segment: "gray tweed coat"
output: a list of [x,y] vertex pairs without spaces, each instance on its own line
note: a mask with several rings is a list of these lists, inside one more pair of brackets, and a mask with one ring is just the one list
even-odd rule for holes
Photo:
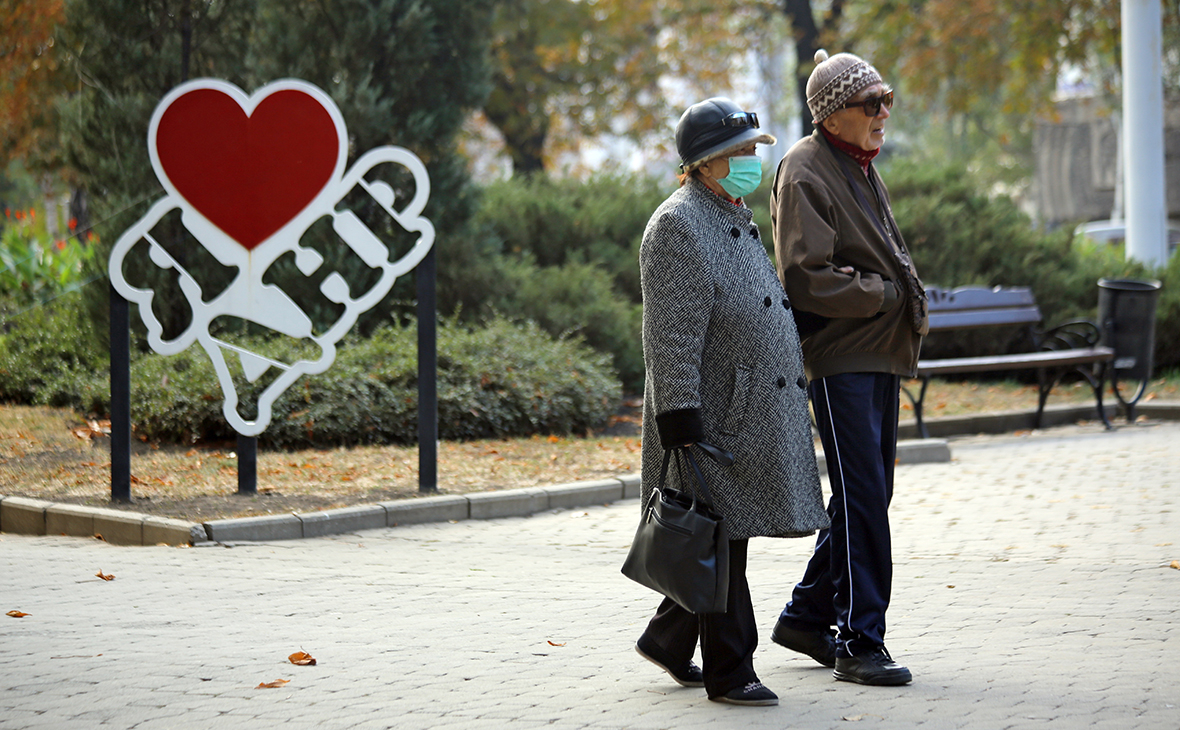
[[[803,536],[829,526],[820,485],[807,407],[806,384],[798,335],[787,297],[762,243],[750,209],[723,200],[693,178],[661,204],[648,223],[639,252],[643,298],[643,344],[646,368],[642,476],[644,500],[658,484],[665,444],[676,445],[701,439],[735,454],[735,464],[725,468],[694,449],[719,511],[725,516],[731,540],[760,536]],[[673,468],[668,479],[678,488],[684,488]]]

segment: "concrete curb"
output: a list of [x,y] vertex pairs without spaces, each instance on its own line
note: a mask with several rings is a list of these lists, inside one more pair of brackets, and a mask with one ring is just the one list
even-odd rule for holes
[[[967,416],[956,416],[925,419],[928,433],[933,438],[982,434],[1001,434],[1034,429],[1035,411],[1006,411]],[[1096,405],[1061,405],[1045,407],[1042,417],[1041,429],[1075,424],[1081,421],[1100,421]],[[1136,417],[1164,420],[1180,420],[1180,402],[1141,402],[1135,406]],[[916,423],[911,420],[899,423],[899,439],[919,439]],[[1117,402],[1112,404],[1108,402],[1103,405],[1109,418],[1122,414]]]
[[[524,516],[551,510],[569,509],[635,498],[640,496],[640,476],[636,474],[616,478],[498,491],[408,499],[313,512],[215,520],[200,524],[118,510],[48,502],[18,497],[0,497],[0,531],[36,535],[100,536],[112,544],[133,545],[224,543],[298,539],[427,522]],[[898,443],[898,463],[947,462],[951,457],[947,442],[939,438]],[[821,473],[826,472],[824,456],[817,455]]]
[[83,537],[99,537],[113,544],[125,545],[190,544],[207,541],[206,531],[202,525],[179,520],[118,510],[69,504],[60,504],[29,498],[0,496],[0,532],[39,535],[63,535]]

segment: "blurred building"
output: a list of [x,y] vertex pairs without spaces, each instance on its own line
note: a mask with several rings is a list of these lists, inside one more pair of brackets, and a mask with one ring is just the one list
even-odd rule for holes
[[[1041,119],[1037,124],[1034,137],[1035,172],[1034,197],[1036,214],[1043,223],[1050,226],[1091,223],[1091,237],[1109,240],[1121,240],[1123,209],[1118,111],[1093,96],[1080,95],[1062,99],[1056,103],[1054,119]],[[1169,233],[1174,247],[1180,237],[1180,99],[1165,99],[1165,174],[1167,183],[1166,202],[1171,229]]]

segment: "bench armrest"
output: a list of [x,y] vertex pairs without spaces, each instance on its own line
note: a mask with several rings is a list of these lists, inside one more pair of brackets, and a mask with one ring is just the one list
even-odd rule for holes
[[1100,330],[1094,322],[1084,319],[1076,319],[1067,321],[1047,330],[1036,332],[1035,337],[1037,349],[1041,351],[1062,350],[1090,348],[1096,346],[1100,339]]

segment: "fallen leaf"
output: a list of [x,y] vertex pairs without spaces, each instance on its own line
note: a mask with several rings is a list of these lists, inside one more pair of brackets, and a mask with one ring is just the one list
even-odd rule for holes
[[313,666],[317,664],[316,659],[309,654],[303,651],[300,651],[289,655],[288,659],[292,664],[304,666]]
[[549,645],[557,647],[561,647],[566,645],[566,643],[557,643],[550,641],[546,641]]
[[865,713],[857,715],[844,717],[840,718],[844,721],[853,722],[858,722],[868,717],[874,717],[882,719],[884,718],[882,716]]
[[6,613],[7,616],[15,618],[22,618],[26,616],[31,615],[17,610],[11,610]]
[[115,577],[112,573],[112,575],[105,574],[100,570],[96,574],[96,576],[105,581],[114,581]]
[[281,679],[277,679],[271,682],[262,682],[254,689],[269,688],[280,688],[290,682],[290,680]]
[[1170,567],[1174,569],[1180,569],[1180,560],[1175,560],[1171,562]]
[[555,435],[552,435],[548,436],[548,442],[551,443],[556,443],[560,441],[559,437]]

